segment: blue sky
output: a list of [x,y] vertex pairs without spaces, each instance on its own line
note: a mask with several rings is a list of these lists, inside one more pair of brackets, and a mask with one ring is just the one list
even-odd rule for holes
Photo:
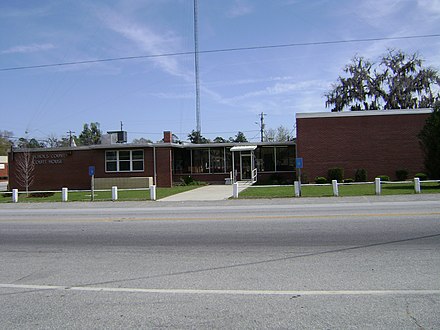
[[[181,55],[22,70],[0,70],[0,130],[9,130],[19,137],[26,135],[44,140],[49,136],[63,137],[69,129],[79,134],[84,123],[99,122],[103,131],[116,130],[122,121],[130,139],[143,137],[158,141],[164,130],[170,130],[184,140],[196,126],[195,107],[194,55]],[[440,37],[313,45],[199,54],[202,135],[211,139],[217,136],[230,137],[242,130],[249,140],[259,140],[259,113],[264,112],[266,127],[271,129],[282,125],[294,131],[295,113],[326,111],[324,94],[355,54],[376,60],[390,48],[420,53],[426,64],[440,70]],[[2,0],[0,4],[0,69],[46,64],[135,56],[193,52],[193,0]],[[199,0],[199,51],[259,46],[437,34],[440,30],[440,0]]]

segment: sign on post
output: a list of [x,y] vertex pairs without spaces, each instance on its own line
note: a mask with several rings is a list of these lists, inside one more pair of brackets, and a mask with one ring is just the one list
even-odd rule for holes
[[88,170],[89,168],[89,176],[94,176],[95,174],[95,166],[89,166]]
[[95,166],[89,166],[88,171],[89,171],[89,175],[91,178],[91,201],[94,201],[94,180],[95,170]]
[[[301,170],[303,167],[303,158],[297,158],[296,157],[295,162],[297,173],[297,178],[299,185],[299,189],[301,189]],[[300,195],[301,195],[301,190],[299,191]]]

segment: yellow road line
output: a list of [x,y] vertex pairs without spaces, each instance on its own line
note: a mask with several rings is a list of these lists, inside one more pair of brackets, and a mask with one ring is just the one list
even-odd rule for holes
[[39,215],[37,217],[31,216],[28,218],[20,218],[12,217],[8,219],[4,218],[0,220],[0,222],[6,222],[23,221],[30,222],[34,221],[55,222],[113,222],[136,221],[201,221],[224,220],[250,220],[279,219],[283,220],[288,219],[322,219],[341,218],[354,217],[358,218],[373,217],[395,217],[418,216],[433,216],[440,215],[440,212],[425,212],[421,213],[378,213],[366,214],[362,213],[346,214],[309,215],[273,215],[261,216],[237,215],[231,214],[219,217],[220,216],[209,217],[205,216],[197,217],[129,217],[131,216],[124,217],[90,218],[84,218],[80,216],[76,218],[64,218],[61,214],[58,219],[48,219],[44,218]]
[[404,290],[406,289],[396,290],[308,290],[266,290],[232,289],[184,289],[134,288],[98,287],[65,286],[51,285],[37,285],[15,284],[0,284],[0,288],[9,289],[54,290],[71,291],[94,292],[130,293],[159,294],[180,294],[203,295],[282,295],[293,296],[297,298],[301,296],[329,296],[366,295],[440,295],[440,290],[436,289]]

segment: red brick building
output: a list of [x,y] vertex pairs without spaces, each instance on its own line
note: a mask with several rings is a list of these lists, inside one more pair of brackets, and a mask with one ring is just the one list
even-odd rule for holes
[[432,110],[426,109],[412,110],[363,111],[353,112],[304,113],[296,115],[297,133],[297,156],[303,158],[303,172],[311,183],[317,175],[327,177],[328,170],[335,167],[344,168],[345,178],[354,178],[357,169],[366,169],[369,181],[380,175],[388,175],[392,179],[396,179],[396,170],[406,170],[411,178],[418,172],[424,172],[423,155],[417,136],[423,127]]
[[8,177],[8,157],[6,156],[0,156],[0,180],[6,180]]
[[230,177],[230,173],[234,168],[236,180],[251,180],[251,172],[258,171],[258,182],[292,183],[295,177],[295,142],[271,143],[247,143],[246,150],[235,152],[230,150],[238,143],[185,144],[173,143],[171,132],[164,132],[164,143],[132,144],[121,143],[76,147],[15,150],[9,154],[10,173],[9,178],[9,189],[25,190],[24,179],[19,177],[24,173],[20,168],[27,160],[33,164],[31,184],[29,190],[58,190],[64,187],[71,189],[90,189],[91,181],[89,174],[89,167],[94,167],[94,176],[96,180],[107,179],[124,178],[135,183],[144,177],[159,187],[170,187],[176,183],[180,183],[183,177],[191,176],[196,180],[210,183],[225,184],[225,180]]

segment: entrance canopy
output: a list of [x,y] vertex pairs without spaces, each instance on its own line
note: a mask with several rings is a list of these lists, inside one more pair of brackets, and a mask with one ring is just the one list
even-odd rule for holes
[[[236,182],[236,177],[237,175],[235,169],[235,163],[234,156],[235,152],[240,152],[240,180],[251,180],[254,184],[257,180],[257,170],[255,167],[255,161],[254,152],[258,147],[255,145],[248,145],[246,146],[235,146],[230,149],[232,153],[233,178],[233,182]],[[241,154],[241,152],[250,152],[246,154]],[[250,159],[246,160],[245,161],[245,157]]]
[[248,146],[235,146],[230,149],[230,151],[234,152],[247,151],[253,151],[258,147],[254,145],[250,145]]

